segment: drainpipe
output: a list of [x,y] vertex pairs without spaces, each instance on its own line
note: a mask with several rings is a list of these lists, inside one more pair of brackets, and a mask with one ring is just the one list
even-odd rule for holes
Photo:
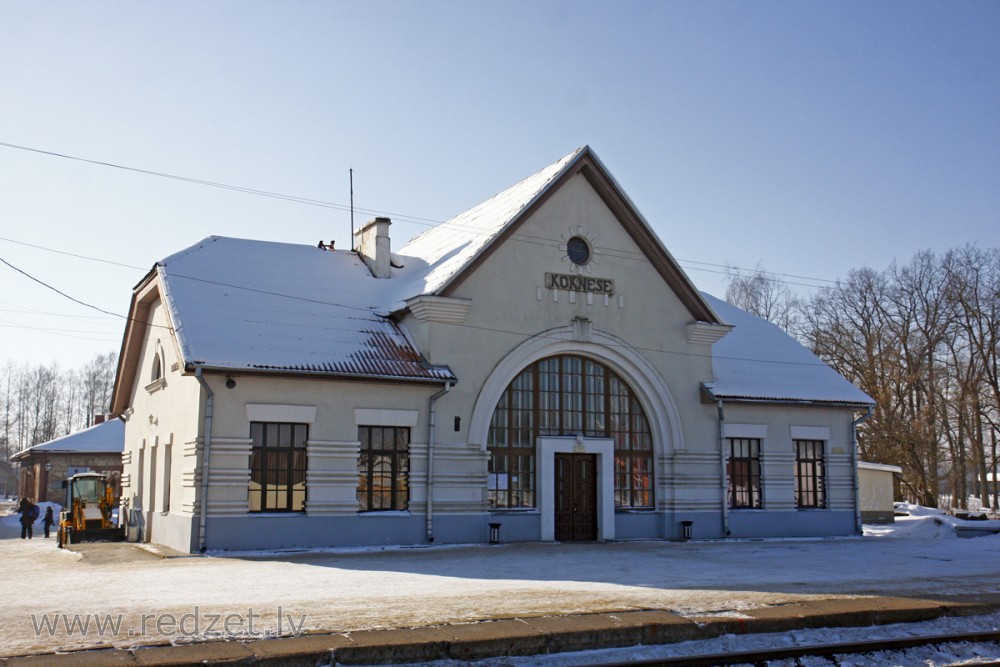
[[721,512],[724,536],[730,536],[728,504],[728,479],[726,463],[727,451],[724,433],[725,419],[724,415],[723,402],[721,399],[716,399],[718,419],[721,472],[722,508]]
[[874,407],[868,406],[866,414],[852,421],[851,430],[853,474],[854,494],[855,516],[855,526],[857,534],[862,534],[863,530],[860,503],[860,490],[858,464],[859,460],[857,433],[857,427],[874,415]]
[[214,394],[202,375],[202,367],[197,367],[194,375],[206,393],[206,398],[204,424],[204,449],[202,463],[201,499],[199,510],[199,552],[203,553],[207,550],[206,541],[207,507],[208,502],[209,472],[211,448],[211,440],[214,400]]
[[451,382],[446,382],[443,389],[431,396],[429,400],[428,445],[426,492],[426,536],[429,543],[434,543],[433,526],[433,474],[436,408],[435,404],[438,399],[450,391]]

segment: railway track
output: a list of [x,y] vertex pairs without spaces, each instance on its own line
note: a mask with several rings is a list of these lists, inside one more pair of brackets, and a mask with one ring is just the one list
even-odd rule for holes
[[[730,665],[752,665],[761,666],[778,661],[797,660],[801,658],[827,658],[832,664],[840,664],[836,657],[898,651],[956,643],[989,644],[996,648],[992,658],[986,658],[984,662],[971,663],[977,665],[1000,665],[1000,631],[962,633],[893,639],[884,639],[828,644],[818,644],[739,652],[733,652],[641,660],[631,660],[615,663],[602,662],[599,667],[606,667],[618,665],[633,667],[637,665],[650,667],[658,666],[710,667]],[[922,661],[914,664],[926,664]]]

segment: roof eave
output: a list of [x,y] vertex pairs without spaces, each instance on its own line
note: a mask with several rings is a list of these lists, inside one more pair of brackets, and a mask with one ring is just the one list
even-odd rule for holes
[[877,405],[874,401],[869,402],[816,399],[792,398],[760,397],[735,394],[716,393],[709,386],[701,384],[702,402],[712,402],[723,401],[729,403],[743,403],[767,405],[779,404],[792,406],[849,408],[859,410],[865,410]]
[[149,324],[146,320],[148,313],[147,297],[155,287],[158,274],[158,264],[154,266],[133,289],[126,324],[119,353],[115,381],[112,392],[110,409],[112,414],[119,415],[126,409],[135,379],[135,373],[142,342]]
[[199,367],[203,373],[238,375],[265,376],[270,377],[277,376],[322,379],[367,380],[385,382],[401,382],[409,384],[440,384],[446,382],[457,383],[457,378],[448,366],[439,366],[433,367],[448,375],[443,377],[408,376],[320,371],[287,370],[285,369],[214,365],[206,363],[192,362],[185,365],[185,372],[192,373]]

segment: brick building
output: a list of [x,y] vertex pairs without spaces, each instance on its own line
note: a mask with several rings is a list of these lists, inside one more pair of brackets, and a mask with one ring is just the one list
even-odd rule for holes
[[11,457],[12,462],[19,464],[18,485],[18,496],[30,498],[33,502],[50,502],[61,503],[63,498],[62,481],[79,472],[89,471],[113,473],[120,477],[122,470],[122,454],[124,447],[124,423],[116,418],[105,422],[103,416],[96,416],[94,426],[23,450]]

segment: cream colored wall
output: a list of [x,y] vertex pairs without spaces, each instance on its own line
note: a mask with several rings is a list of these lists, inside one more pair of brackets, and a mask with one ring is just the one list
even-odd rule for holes
[[[247,512],[247,491],[251,446],[247,405],[254,405],[306,407],[315,408],[315,420],[309,427],[306,513],[311,516],[354,515],[359,511],[356,493],[358,474],[358,427],[364,425],[393,425],[410,427],[411,438],[409,511],[424,512],[426,499],[427,447],[428,426],[427,411],[429,397],[441,389],[441,385],[412,384],[363,381],[232,375],[237,385],[230,389],[225,386],[226,375],[211,375],[207,379],[215,394],[215,412],[212,433],[211,474],[208,512],[210,516],[245,516]],[[464,472],[461,465],[451,465],[451,447],[442,444],[434,451],[440,478],[458,483],[435,492],[435,509],[461,512],[479,508],[481,488],[485,486],[484,475],[477,469]],[[382,411],[371,416],[356,411],[367,409]]]
[[[556,329],[571,327],[575,318],[589,319],[593,332],[609,335],[612,344],[589,345],[590,353],[617,355],[626,352],[640,356],[667,390],[677,413],[658,427],[667,437],[660,438],[658,455],[659,507],[674,509],[677,476],[688,476],[685,482],[698,483],[703,476],[718,480],[718,459],[712,464],[717,438],[714,406],[700,403],[699,382],[711,380],[709,345],[687,343],[686,325],[694,319],[582,175],[576,176],[554,195],[458,287],[453,297],[472,300],[465,325],[419,322],[411,315],[404,320],[430,362],[450,366],[460,380],[448,400],[449,409],[464,418],[462,433],[442,432],[442,441],[480,453],[485,447],[486,428],[466,429],[478,400],[492,409],[498,397],[480,391],[497,366],[529,337]],[[565,256],[565,240],[579,233],[592,239],[595,251],[588,276],[615,280],[615,294],[607,302],[601,297],[545,289],[545,272],[571,274],[573,265]],[[682,504],[689,509],[705,507],[718,508],[719,499],[681,489],[688,496]],[[662,396],[645,396],[647,416],[664,413]],[[679,456],[685,463],[675,469],[673,457]]]
[[[461,285],[453,296],[471,302],[464,326],[425,321],[408,314],[403,322],[430,363],[451,366],[459,382],[437,402],[434,508],[440,514],[480,513],[486,510],[486,424],[505,382],[497,377],[515,372],[547,350],[582,350],[617,368],[640,394],[656,436],[657,509],[682,513],[721,512],[724,499],[716,406],[700,402],[699,383],[711,380],[710,345],[688,343],[686,326],[694,320],[583,177],[573,177]],[[374,413],[358,413],[357,409],[383,410],[390,420],[411,417],[410,511],[425,512],[428,451],[428,399],[441,385],[243,375],[231,373],[237,385],[226,388],[226,375],[210,374],[205,378],[215,395],[207,513],[209,517],[246,517],[250,451],[248,405],[266,405],[273,411],[314,409],[315,417],[310,424],[306,513],[310,516],[357,515],[357,428]],[[160,501],[150,497],[150,476],[154,458],[161,472],[166,442],[172,447],[171,510],[196,520],[196,465],[201,446],[202,396],[197,380],[170,367],[179,360],[161,304],[149,311],[153,324],[146,336],[126,428],[125,493],[138,493],[138,463],[142,451],[145,482],[140,500],[155,535]],[[726,421],[765,425],[769,434],[763,440],[765,509],[794,509],[792,426],[830,427],[827,461],[829,509],[853,509],[853,471],[850,464],[850,410],[726,404]],[[572,273],[564,241],[577,233],[593,239],[596,251],[589,276],[615,280],[615,295],[605,302],[604,298],[544,289],[545,272]],[[149,374],[157,344],[163,349],[165,383],[150,388]],[[573,323],[578,318],[589,320],[591,333]]]
[[[200,388],[195,378],[184,375],[175,339],[162,303],[158,299],[151,305],[148,317],[151,326],[147,327],[138,364],[137,376],[126,412],[125,447],[123,457],[122,499],[127,499],[133,511],[140,511],[144,539],[151,539],[165,515],[191,516],[197,511],[195,482],[200,408]],[[153,360],[158,353],[162,359],[162,381],[152,381]],[[169,480],[162,478],[169,458]],[[165,495],[165,484],[169,484],[169,500]]]
[[830,431],[825,447],[827,510],[854,510],[854,464],[851,451],[852,439],[850,425],[855,415],[849,410],[838,408],[724,403],[725,422],[729,425],[744,424],[765,426],[767,431],[761,442],[761,472],[765,510],[795,510],[794,475],[795,452],[791,430],[792,426],[805,427],[829,427]]
[[894,511],[893,485],[893,473],[889,471],[858,468],[861,509],[866,512],[883,512],[890,513]]

